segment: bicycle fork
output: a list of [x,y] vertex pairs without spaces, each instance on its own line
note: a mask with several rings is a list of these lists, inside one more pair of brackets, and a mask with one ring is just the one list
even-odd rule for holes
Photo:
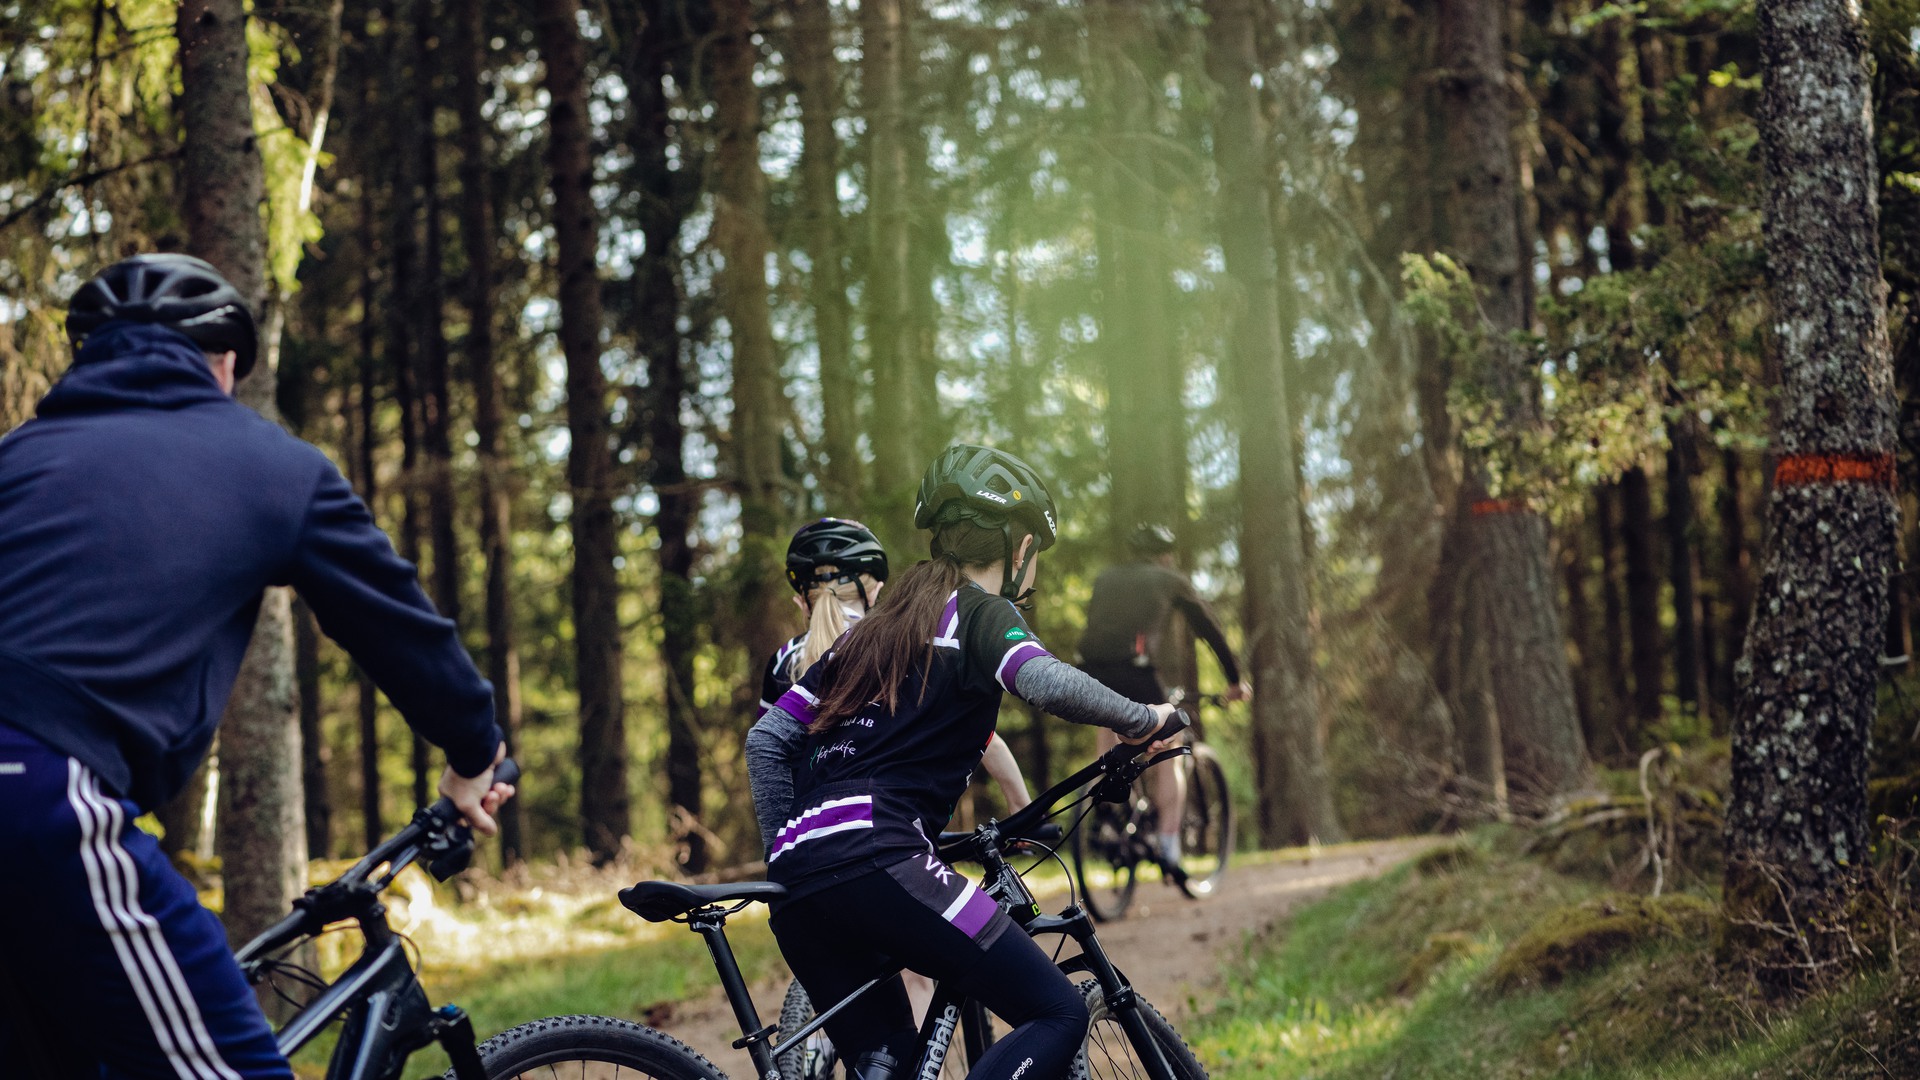
[[1090,915],[1077,905],[1058,916],[1042,916],[1026,921],[1029,934],[1058,933],[1071,937],[1081,946],[1081,966],[1093,975],[1101,990],[1107,1008],[1118,1020],[1153,1080],[1179,1080],[1139,1010],[1139,1000],[1131,985],[1112,963],[1100,944]]

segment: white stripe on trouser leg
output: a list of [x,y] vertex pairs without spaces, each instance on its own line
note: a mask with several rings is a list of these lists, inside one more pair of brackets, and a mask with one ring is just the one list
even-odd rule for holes
[[109,851],[123,868],[128,888],[128,910],[145,930],[183,1014],[193,1039],[205,1062],[220,1080],[241,1080],[237,1072],[225,1063],[206,1026],[203,1017],[174,955],[165,940],[158,922],[139,907],[137,871],[130,854],[120,845],[119,838],[125,825],[124,810],[117,801],[105,796],[100,788],[97,776],[88,773],[89,794],[108,810],[110,828],[104,838]]
[[176,1040],[173,1021],[163,1014],[151,991],[141,958],[137,956],[126,925],[117,908],[118,881],[109,886],[97,840],[105,819],[81,795],[85,770],[78,762],[69,760],[68,796],[81,828],[80,852],[94,906],[137,999],[159,1044],[177,1074],[189,1080],[201,1080],[202,1073],[185,1059]]
[[70,762],[69,797],[82,826],[82,853],[96,910],[159,1044],[182,1080],[239,1080],[238,1075],[221,1060],[205,1030],[196,1003],[185,990],[183,979],[167,980],[166,970],[169,966],[177,977],[178,968],[156,922],[139,908],[137,876],[129,856],[118,846],[117,831],[125,819],[118,805],[100,794],[94,775],[77,762]]

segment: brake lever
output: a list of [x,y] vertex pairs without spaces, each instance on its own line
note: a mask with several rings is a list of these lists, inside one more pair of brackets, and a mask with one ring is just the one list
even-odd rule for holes
[[1143,773],[1155,765],[1170,759],[1183,756],[1192,756],[1192,748],[1184,745],[1162,751],[1139,765],[1138,773]]

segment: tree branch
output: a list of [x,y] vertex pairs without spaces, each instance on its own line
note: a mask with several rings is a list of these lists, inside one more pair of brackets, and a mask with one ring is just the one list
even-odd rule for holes
[[30,213],[49,202],[62,191],[77,186],[87,186],[123,171],[177,158],[180,152],[176,149],[161,152],[142,158],[92,170],[70,178],[42,192],[32,200],[10,212],[4,219],[0,219],[0,232],[5,230]]

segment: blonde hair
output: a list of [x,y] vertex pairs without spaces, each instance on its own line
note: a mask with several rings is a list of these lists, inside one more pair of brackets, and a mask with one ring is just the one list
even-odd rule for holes
[[844,634],[851,625],[843,605],[862,601],[870,609],[882,584],[870,575],[861,574],[858,581],[825,581],[817,584],[805,595],[810,617],[805,645],[796,655],[793,673],[795,680],[822,657]]

